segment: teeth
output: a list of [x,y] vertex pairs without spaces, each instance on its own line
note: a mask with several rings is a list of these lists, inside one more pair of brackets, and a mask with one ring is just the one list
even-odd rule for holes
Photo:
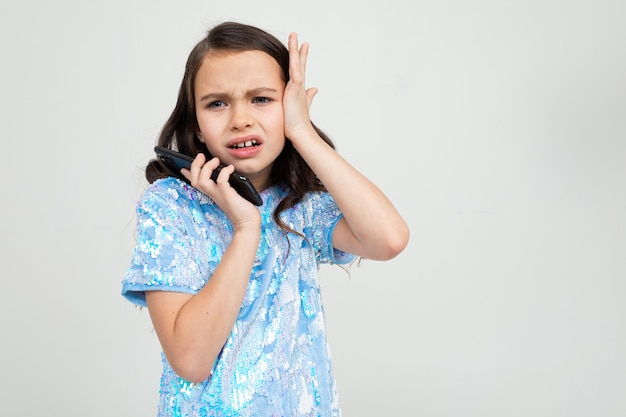
[[247,147],[256,146],[257,145],[257,141],[255,140],[251,140],[241,143],[239,143],[233,146],[235,148],[243,148]]

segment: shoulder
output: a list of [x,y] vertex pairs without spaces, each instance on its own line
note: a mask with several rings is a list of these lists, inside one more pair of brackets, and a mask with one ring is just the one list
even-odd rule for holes
[[287,223],[291,222],[302,225],[302,227],[313,228],[315,229],[328,227],[334,224],[341,216],[341,212],[330,193],[323,191],[310,191],[305,194],[301,200],[292,207],[285,211],[284,221],[288,217]]
[[150,184],[143,193],[138,202],[138,209],[152,207],[186,207],[197,204],[214,204],[210,198],[190,185],[179,179],[174,177],[168,177],[159,179]]
[[335,216],[339,214],[340,212],[331,194],[325,191],[313,191],[306,193],[301,202],[301,204],[305,210],[315,214],[329,214]]
[[209,197],[203,194],[190,185],[179,179],[174,177],[167,177],[165,178],[161,178],[148,185],[143,194],[143,199],[150,198],[157,198],[175,200],[198,200],[209,199]]
[[332,201],[332,197],[329,192],[323,191],[308,191],[303,197],[302,201],[310,204],[323,203],[328,201]]

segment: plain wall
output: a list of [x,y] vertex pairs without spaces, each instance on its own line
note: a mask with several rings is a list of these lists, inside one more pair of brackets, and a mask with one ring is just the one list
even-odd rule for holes
[[2,127],[2,177],[0,331],[2,335],[0,402],[3,416],[155,416],[160,370],[160,349],[146,310],[136,308],[120,297],[121,281],[134,245],[134,205],[146,184],[142,173],[160,129],[173,108],[187,53],[210,26],[228,19],[261,26],[285,41],[292,30],[311,45],[307,85],[320,88],[312,108],[312,120],[333,137],[340,152],[387,193],[411,226],[412,236],[407,250],[390,262],[365,261],[348,275],[339,268],[321,268],[321,277],[331,346],[344,416],[569,416],[626,416],[626,7],[624,0],[536,0],[304,2],[122,1],[37,1],[0,4],[0,96]]

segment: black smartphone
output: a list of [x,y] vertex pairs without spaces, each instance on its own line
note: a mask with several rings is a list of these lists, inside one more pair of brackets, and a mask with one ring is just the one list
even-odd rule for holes
[[[262,199],[248,178],[234,171],[229,178],[229,184],[243,197],[256,206],[261,206],[263,203]],[[157,145],[154,150],[158,157],[171,169],[178,174],[183,167],[189,169],[194,158],[189,156]],[[214,182],[216,179],[223,166],[222,164],[212,172],[211,178]]]

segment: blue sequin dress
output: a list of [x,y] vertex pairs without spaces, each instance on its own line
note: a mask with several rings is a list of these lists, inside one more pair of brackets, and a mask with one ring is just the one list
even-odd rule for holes
[[[325,322],[317,275],[319,263],[349,263],[355,256],[333,249],[331,242],[332,233],[341,213],[328,192],[310,192],[296,206],[280,214],[287,225],[303,234],[305,238],[292,233],[286,236],[272,219],[274,208],[287,193],[283,186],[274,186],[260,193],[265,203],[260,208],[262,219],[262,235],[254,266],[237,320],[214,366],[212,375],[203,383],[191,383],[177,376],[163,355],[163,370],[160,388],[159,416],[340,416],[340,411],[325,332]],[[145,306],[145,291],[158,290],[195,294],[207,283],[231,240],[233,232],[227,217],[211,199],[194,188],[175,178],[155,180],[147,189],[137,204],[137,243],[130,266],[122,283],[122,295],[137,305]]]

